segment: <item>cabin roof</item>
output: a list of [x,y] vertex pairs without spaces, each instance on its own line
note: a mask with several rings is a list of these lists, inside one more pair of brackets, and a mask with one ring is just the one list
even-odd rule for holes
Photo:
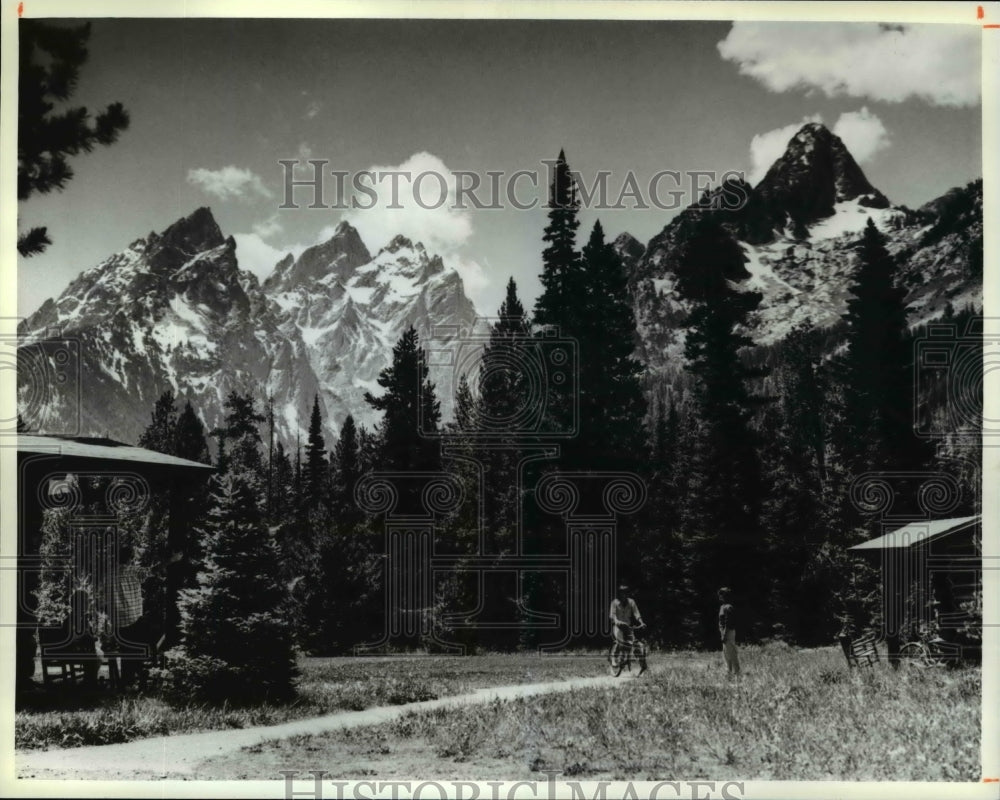
[[883,535],[849,548],[854,551],[903,549],[944,537],[964,529],[980,524],[982,515],[975,515],[964,517],[914,522]]
[[116,461],[213,471],[214,466],[119,442],[108,438],[90,437],[64,437],[40,434],[18,434],[18,453],[48,455],[76,460],[81,459],[91,459],[97,461]]

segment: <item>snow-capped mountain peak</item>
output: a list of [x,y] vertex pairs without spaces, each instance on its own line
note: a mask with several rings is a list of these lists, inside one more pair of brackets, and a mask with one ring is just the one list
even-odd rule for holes
[[[46,301],[20,328],[27,341],[43,340],[55,331],[79,341],[81,386],[66,389],[79,394],[55,399],[43,409],[27,409],[26,423],[34,430],[60,430],[59,415],[81,404],[83,432],[110,433],[116,438],[134,442],[148,423],[153,403],[166,388],[192,403],[210,429],[221,422],[223,402],[230,390],[251,391],[262,402],[268,393],[275,396],[278,435],[290,445],[307,426],[314,396],[318,394],[330,442],[347,414],[370,426],[378,419],[362,398],[381,370],[390,363],[393,343],[411,323],[423,334],[438,324],[469,324],[476,315],[458,274],[420,245],[398,236],[374,260],[354,226],[342,221],[328,240],[278,262],[264,283],[239,266],[235,240],[223,234],[208,208],[200,208],[161,231],[140,239],[79,275],[58,298]],[[446,409],[452,398],[441,397]]]
[[413,249],[424,250],[423,244],[418,242],[415,246],[411,239],[402,234],[398,234],[379,252],[383,252],[395,253],[402,249]]
[[888,208],[889,202],[879,190],[872,186],[842,140],[820,123],[807,123],[792,137],[785,152],[770,168],[751,194],[746,216],[750,229],[748,238],[757,241],[766,240],[772,230],[792,229],[799,237],[804,236],[806,227],[835,213],[836,204],[851,201],[872,209]]
[[[821,328],[838,322],[845,306],[856,263],[858,241],[869,218],[888,237],[887,247],[900,263],[900,282],[907,288],[912,324],[933,319],[950,302],[955,307],[982,296],[982,182],[951,191],[915,212],[892,205],[880,191],[872,186],[841,140],[819,123],[806,124],[791,139],[786,150],[756,187],[745,186],[747,202],[736,210],[716,206],[709,198],[684,210],[650,241],[628,272],[638,327],[637,355],[655,371],[682,363],[683,325],[690,306],[675,291],[675,272],[681,251],[702,214],[713,214],[723,230],[743,249],[748,277],[736,283],[743,289],[758,291],[764,296],[751,335],[758,344],[770,344],[783,338],[795,325],[808,319]],[[629,251],[639,251],[621,236],[615,246],[627,266]]]
[[175,248],[182,253],[195,254],[219,246],[224,242],[224,237],[209,207],[200,207],[188,216],[181,219],[171,225],[159,236],[151,234],[150,239],[164,248]]
[[306,249],[296,260],[289,254],[279,261],[264,283],[264,290],[270,292],[284,292],[311,285],[313,282],[333,276],[337,281],[345,282],[356,268],[370,261],[371,255],[355,228],[345,221],[339,224],[330,239]]

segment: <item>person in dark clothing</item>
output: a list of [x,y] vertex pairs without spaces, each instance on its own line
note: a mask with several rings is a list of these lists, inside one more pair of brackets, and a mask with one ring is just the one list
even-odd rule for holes
[[727,669],[727,673],[731,676],[740,674],[740,667],[735,639],[736,623],[736,614],[731,601],[731,590],[724,586],[718,593],[720,604],[718,622],[723,651],[724,659]]

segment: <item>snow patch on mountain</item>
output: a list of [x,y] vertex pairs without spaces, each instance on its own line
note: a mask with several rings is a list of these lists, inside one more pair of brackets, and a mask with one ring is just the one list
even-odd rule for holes
[[745,266],[751,277],[737,287],[741,290],[759,291],[766,295],[785,293],[793,296],[800,291],[779,276],[772,267],[771,262],[765,248],[761,248],[745,243],[741,243],[747,258]]
[[855,199],[839,202],[834,205],[834,214],[808,226],[808,238],[813,241],[838,238],[850,234],[861,234],[870,218],[881,231],[891,230],[904,219],[904,213],[897,208],[874,208],[863,205],[856,197]]

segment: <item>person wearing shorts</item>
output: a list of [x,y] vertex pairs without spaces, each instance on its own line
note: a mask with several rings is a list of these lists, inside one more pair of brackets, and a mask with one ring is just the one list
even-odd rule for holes
[[740,674],[740,666],[735,639],[736,621],[736,616],[734,608],[731,602],[731,591],[726,587],[719,589],[718,596],[720,603],[718,622],[724,658],[728,673],[732,677]]

